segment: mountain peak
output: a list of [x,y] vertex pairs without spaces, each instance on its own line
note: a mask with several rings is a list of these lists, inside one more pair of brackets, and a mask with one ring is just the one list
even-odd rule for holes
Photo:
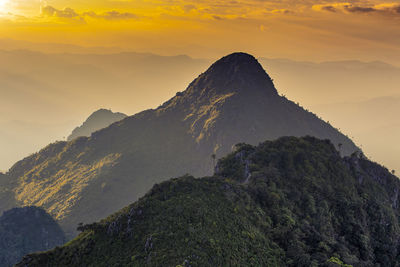
[[114,112],[110,109],[100,108],[92,113],[87,119],[88,120],[97,118],[102,116],[115,117],[121,117],[123,118],[127,116],[128,115],[118,112]]
[[211,91],[217,93],[230,93],[234,92],[237,93],[241,92],[258,91],[270,95],[277,95],[277,92],[272,81],[272,80],[255,57],[249,54],[240,52],[236,52],[222,58],[217,61],[204,73],[197,78],[189,87],[189,91]]
[[90,136],[94,132],[103,128],[104,128],[117,121],[124,119],[127,115],[117,112],[115,113],[110,110],[102,108],[92,113],[85,121],[81,126],[75,128],[71,134],[67,139],[69,141],[81,136]]
[[238,65],[247,64],[255,64],[262,68],[255,57],[249,54],[242,52],[236,52],[234,53],[233,53],[223,57],[214,63],[213,65],[224,64],[230,64],[240,66]]
[[[313,114],[308,112],[286,98],[278,96],[271,80],[254,57],[240,53],[235,53],[218,61],[192,83],[185,92],[181,92],[158,108],[142,112],[96,132],[89,138],[84,138],[68,143],[56,143],[25,159],[14,165],[7,174],[12,183],[0,192],[0,211],[10,204],[1,200],[17,199],[27,205],[39,205],[50,211],[62,224],[71,236],[75,233],[77,222],[92,222],[130,202],[142,196],[153,183],[162,181],[163,177],[177,176],[187,172],[198,176],[209,175],[214,167],[213,154],[218,158],[231,151],[233,145],[244,142],[254,145],[266,140],[272,140],[282,136],[303,136],[308,135],[331,140],[334,145],[342,144],[341,155],[347,155],[359,150],[351,140]],[[92,130],[88,122],[83,128]],[[64,186],[49,186],[56,183]]]

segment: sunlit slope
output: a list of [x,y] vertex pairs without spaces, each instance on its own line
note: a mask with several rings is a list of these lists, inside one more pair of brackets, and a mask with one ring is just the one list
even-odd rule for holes
[[[142,110],[156,107],[179,91],[183,90],[196,74],[206,69],[210,60],[196,59],[185,56],[159,56],[151,54],[131,53],[118,53],[111,49],[102,54],[95,49],[69,50],[73,54],[47,49],[45,53],[20,50],[16,51],[0,51],[0,132],[0,171],[6,171],[17,161],[37,151],[56,140],[65,140],[72,128],[80,124],[87,115],[100,108],[105,108],[130,114],[134,114]],[[367,103],[367,113],[357,108],[362,100],[388,96],[399,99],[400,68],[381,62],[343,61],[318,63],[312,62],[301,62],[285,59],[270,59],[260,58],[260,61],[274,81],[276,88],[289,99],[298,102],[334,125],[353,138],[357,144],[362,145],[367,155],[393,169],[400,165],[399,160],[393,159],[400,147],[395,145],[397,128],[391,127],[399,124],[400,103],[396,103],[389,111],[390,102],[382,108],[379,103]],[[370,138],[363,133],[372,131],[377,135]],[[7,49],[19,49],[15,43]],[[36,49],[33,44],[28,44],[29,49]],[[346,103],[350,108],[343,107],[341,103]],[[382,124],[385,129],[380,131]]]
[[213,161],[210,155],[215,154],[219,157],[231,151],[233,145],[242,142],[257,144],[262,140],[273,139],[283,136],[299,136],[310,135],[329,139],[340,148],[342,153],[347,155],[357,150],[352,141],[331,126],[287,99],[278,95],[271,79],[254,57],[243,53],[235,53],[219,60],[190,84],[187,89],[154,110],[148,110],[127,118],[93,134],[89,137],[82,137],[69,142],[61,142],[50,145],[38,153],[19,162],[10,169],[9,174],[16,183],[12,189],[15,193],[15,197],[20,205],[37,205],[43,207],[58,219],[67,231],[73,232],[79,222],[87,223],[99,219],[132,202],[145,193],[154,183],[162,181],[168,178],[190,173],[197,176],[211,174],[213,169]]
[[160,56],[151,54],[129,53],[118,53],[107,55],[96,54],[92,51],[86,51],[86,54],[49,54],[23,50],[0,52],[0,171],[6,171],[19,160],[37,151],[56,140],[65,140],[73,128],[79,125],[87,115],[100,108],[113,109],[129,114],[133,114],[150,107],[155,107],[171,97],[177,91],[183,90],[196,74],[205,69],[209,65],[208,60],[200,60],[191,58],[187,56]]

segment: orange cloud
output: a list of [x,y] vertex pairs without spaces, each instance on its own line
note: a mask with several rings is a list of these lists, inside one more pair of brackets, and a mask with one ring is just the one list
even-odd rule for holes
[[54,8],[54,7],[47,5],[41,7],[41,15],[50,17],[69,18],[75,18],[79,17],[79,14],[75,12],[76,11],[70,8],[66,8],[62,10]]
[[[69,43],[87,46],[96,46],[100,43],[105,46],[120,47],[124,49],[167,54],[186,53],[198,56],[218,56],[224,51],[243,50],[276,56],[318,60],[334,57],[346,58],[355,56],[375,60],[385,53],[385,59],[400,61],[400,37],[394,33],[399,32],[400,4],[384,2],[393,0],[327,0],[322,1],[314,0],[297,1],[293,0],[199,0],[94,0],[90,1],[66,0],[51,0],[52,4],[43,6],[39,15],[40,1],[24,0],[12,0],[14,7],[3,10],[4,16],[0,18],[0,38],[24,39],[32,41]],[[17,18],[15,14],[22,14],[25,18]],[[65,10],[58,7],[69,6]]]
[[335,13],[335,12],[354,13],[374,13],[386,15],[400,15],[400,4],[396,3],[387,3],[375,5],[368,4],[364,5],[353,4],[349,3],[331,3],[333,4],[312,5],[312,9],[316,11],[325,11]]
[[128,12],[121,12],[114,10],[101,13],[97,13],[93,11],[84,12],[80,14],[73,9],[68,7],[64,9],[58,9],[48,5],[41,7],[41,15],[45,17],[51,17],[65,19],[78,19],[84,21],[84,18],[87,17],[98,19],[113,20],[123,20],[138,19],[139,17],[138,15]]
[[138,15],[128,12],[121,12],[114,10],[113,11],[109,11],[102,13],[99,14],[92,11],[90,12],[86,12],[81,15],[86,16],[94,18],[99,18],[107,20],[123,20],[138,19],[139,17]]

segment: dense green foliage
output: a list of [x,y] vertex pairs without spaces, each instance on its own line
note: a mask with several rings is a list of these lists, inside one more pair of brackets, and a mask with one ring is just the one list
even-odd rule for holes
[[399,226],[398,194],[400,187],[399,180],[384,168],[367,160],[361,155],[342,158],[330,142],[310,137],[301,138],[285,137],[272,142],[268,141],[256,147],[243,144],[237,146],[236,151],[219,161],[215,176],[198,179],[187,176],[158,184],[145,196],[135,203],[100,222],[78,227],[82,232],[78,237],[64,246],[45,253],[28,255],[19,266],[321,266],[397,266],[400,261],[399,250],[400,231]]
[[[297,139],[293,138],[282,138],[275,142],[266,142],[256,148],[247,146],[241,147],[238,153],[232,154],[220,162],[220,174],[226,177],[231,177],[242,182],[244,177],[237,174],[248,167],[252,177],[248,185],[250,191],[276,225],[276,240],[280,247],[284,249],[295,265],[307,266],[325,261],[332,255],[337,255],[346,262],[359,266],[370,266],[379,264],[383,266],[393,266],[398,260],[399,223],[398,218],[398,194],[400,187],[400,182],[385,169],[365,159],[360,155],[342,159],[330,143],[312,138]],[[285,221],[293,224],[287,230],[279,226]]]
[[44,251],[52,248],[65,242],[65,236],[58,224],[42,209],[35,207],[26,207],[22,208],[15,208],[5,212],[0,218],[0,266],[3,267],[11,266],[21,260],[23,256],[29,253],[40,251]]

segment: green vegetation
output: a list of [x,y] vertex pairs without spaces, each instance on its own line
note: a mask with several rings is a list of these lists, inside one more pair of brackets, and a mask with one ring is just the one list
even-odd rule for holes
[[45,251],[50,249],[65,242],[65,237],[59,225],[43,210],[36,207],[26,207],[22,208],[15,208],[5,212],[0,218],[0,266],[3,267],[11,266],[21,260],[23,256],[29,253],[40,251]]
[[400,237],[398,199],[400,181],[386,169],[355,154],[344,159],[329,141],[308,137],[301,138],[285,137],[272,142],[265,142],[256,147],[243,144],[236,146],[236,151],[219,161],[214,176],[198,179],[188,176],[157,184],[140,200],[98,223],[80,226],[81,235],[62,247],[58,247],[48,252],[29,255],[18,266],[321,266],[396,266],[400,260],[398,241]]

